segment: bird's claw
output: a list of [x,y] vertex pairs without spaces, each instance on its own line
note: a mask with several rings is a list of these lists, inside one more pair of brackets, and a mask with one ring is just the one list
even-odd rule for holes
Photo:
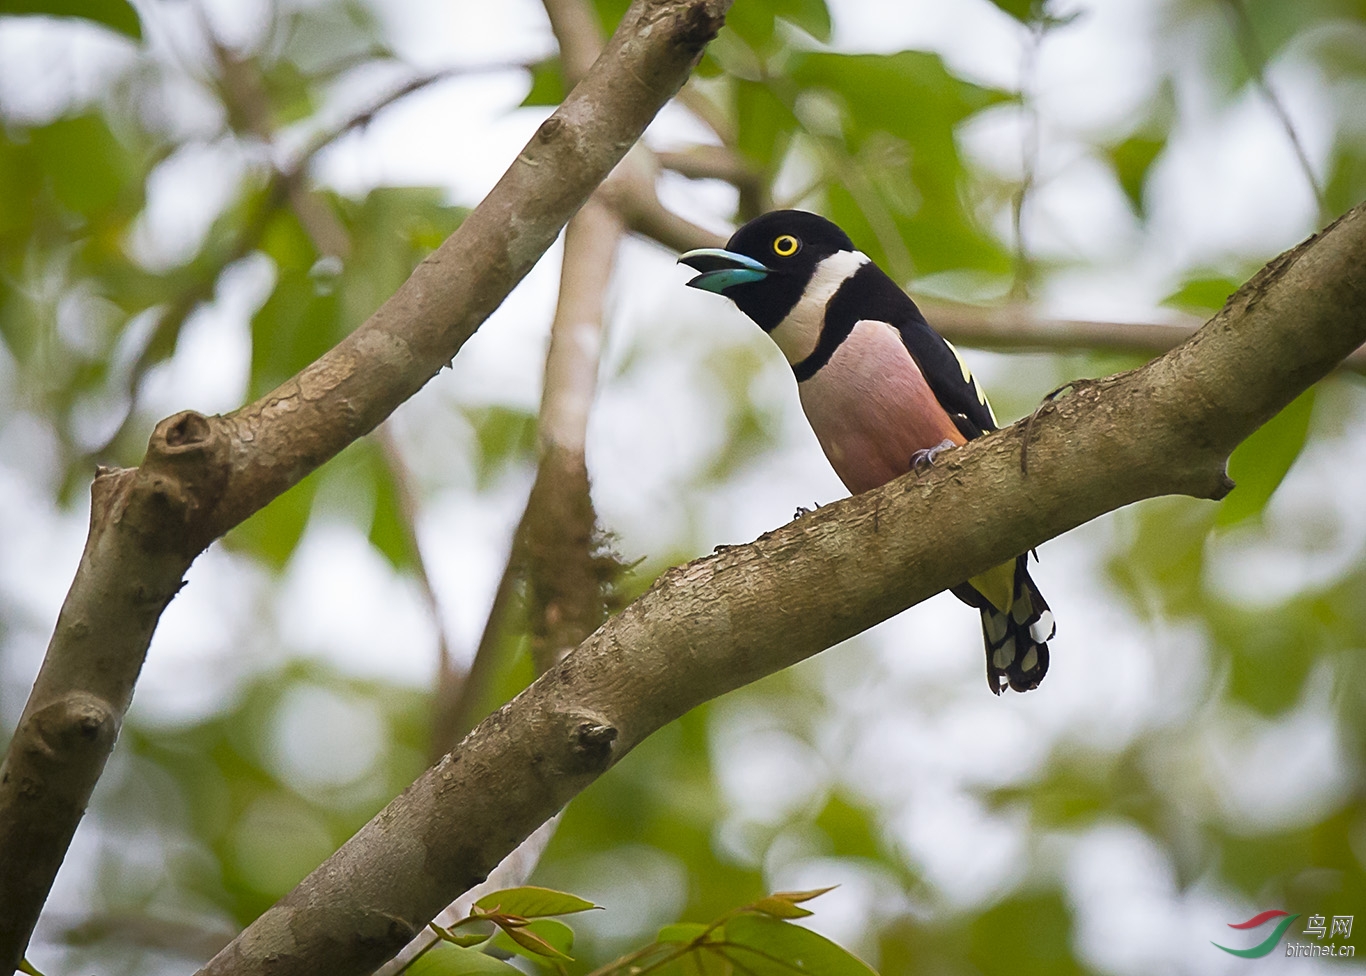
[[1022,475],[1028,477],[1028,452],[1030,440],[1035,422],[1046,407],[1052,404],[1069,390],[1075,392],[1094,385],[1094,381],[1085,378],[1081,378],[1063,384],[1045,395],[1028,419],[1024,422],[1020,460],[1020,467]]
[[795,510],[793,518],[795,520],[812,513],[820,507],[819,503],[813,503],[813,505],[810,509],[804,506],[798,506]]
[[953,441],[945,439],[938,444],[931,448],[919,450],[913,453],[911,457],[911,468],[919,474],[923,474],[931,468],[936,457],[943,452],[955,446]]

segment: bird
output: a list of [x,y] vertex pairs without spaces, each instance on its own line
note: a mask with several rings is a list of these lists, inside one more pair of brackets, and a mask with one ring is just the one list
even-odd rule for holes
[[[865,492],[913,470],[922,470],[942,452],[997,429],[998,422],[980,385],[955,347],[932,328],[913,300],[830,220],[801,210],[776,210],[741,225],[724,247],[686,251],[677,260],[698,272],[686,285],[728,298],[777,343],[795,375],[801,405],[830,464],[851,494]],[[980,612],[989,688],[998,696],[1008,687],[1020,693],[1038,687],[1049,667],[1048,641],[1055,636],[1054,616],[1028,571],[1027,554],[1023,554],[949,589],[957,598]]]

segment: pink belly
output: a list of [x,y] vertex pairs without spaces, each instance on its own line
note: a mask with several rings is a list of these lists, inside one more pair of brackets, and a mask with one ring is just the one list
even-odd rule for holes
[[907,472],[916,451],[935,447],[946,439],[960,445],[966,441],[934,396],[895,329],[885,323],[861,320],[821,370],[798,386],[805,413],[832,466],[851,493],[864,492]]

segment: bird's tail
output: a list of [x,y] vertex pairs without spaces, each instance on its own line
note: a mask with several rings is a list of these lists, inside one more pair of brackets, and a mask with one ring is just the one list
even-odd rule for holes
[[1054,636],[1056,629],[1051,611],[1028,572],[1026,555],[952,589],[954,596],[980,610],[986,652],[988,684],[998,696],[1007,685],[1019,693],[1038,687],[1047,672],[1049,661],[1048,641]]

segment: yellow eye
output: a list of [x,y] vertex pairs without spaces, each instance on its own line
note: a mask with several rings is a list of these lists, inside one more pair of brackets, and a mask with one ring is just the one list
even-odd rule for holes
[[789,257],[794,255],[800,248],[800,241],[795,237],[791,235],[781,235],[774,240],[772,245],[774,253],[781,257]]

